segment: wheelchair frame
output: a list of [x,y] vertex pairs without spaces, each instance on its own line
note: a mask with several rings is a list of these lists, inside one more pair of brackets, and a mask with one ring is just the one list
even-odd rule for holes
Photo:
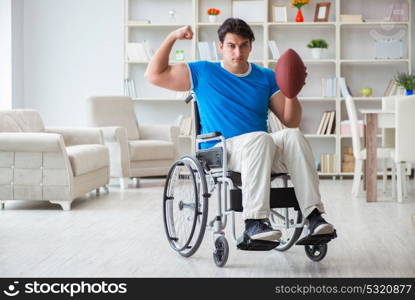
[[[245,242],[242,237],[237,240],[236,231],[235,212],[242,212],[242,195],[238,180],[238,173],[228,170],[226,139],[218,132],[200,134],[200,122],[197,104],[193,101],[196,138],[195,139],[195,155],[186,155],[177,160],[170,170],[165,184],[163,206],[164,220],[167,237],[173,249],[186,257],[193,255],[201,244],[206,228],[212,232],[215,249],[212,256],[217,267],[222,267],[226,264],[229,253],[229,246],[224,233],[228,220],[228,215],[231,219],[233,240],[238,246]],[[300,237],[306,222],[301,213],[293,187],[288,187],[289,176],[285,173],[271,175],[271,182],[277,177],[281,177],[283,181],[283,188],[271,188],[270,206],[271,210],[270,220],[273,228],[277,228],[284,232],[290,229],[294,229],[292,235],[281,240],[270,247],[269,242],[263,244],[255,242],[244,248],[239,248],[246,250],[272,250],[285,251],[292,247]],[[177,166],[185,166],[193,175],[189,177],[194,181],[194,198],[195,204],[183,204],[182,199],[179,203],[179,210],[183,209],[184,205],[188,207],[194,207],[195,211],[192,229],[186,242],[181,248],[176,245],[178,239],[174,227],[174,219],[171,215],[173,208],[167,208],[175,197],[169,193],[175,189],[170,186],[171,179]],[[327,252],[327,243],[331,238],[322,236],[311,241],[304,238],[298,242],[304,241],[305,251],[308,257],[315,262],[323,259]],[[217,210],[213,219],[207,222],[208,212],[208,201],[215,188],[217,197]],[[200,143],[215,141],[221,142],[221,146],[198,151]],[[200,225],[199,233],[193,246],[189,245],[193,239],[196,224]],[[289,212],[290,208],[297,212],[297,220],[290,219]],[[211,190],[206,179],[208,175],[213,183],[213,187]],[[186,100],[186,104],[193,99],[191,94]],[[276,224],[278,220],[282,221],[282,225]],[[202,206],[199,201],[204,201]]]

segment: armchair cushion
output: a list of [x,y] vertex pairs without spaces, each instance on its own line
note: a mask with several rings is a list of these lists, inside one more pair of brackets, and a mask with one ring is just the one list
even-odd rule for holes
[[132,100],[130,97],[118,96],[95,96],[87,99],[87,115],[89,119],[88,122],[90,126],[98,127],[113,126],[123,127],[126,128],[128,139],[139,139],[139,133],[138,126],[134,110],[134,105]]
[[174,159],[176,151],[173,143],[165,141],[159,140],[133,140],[129,141],[129,145],[130,153],[131,160],[137,160],[141,161],[150,160],[155,160]]
[[78,145],[66,147],[67,153],[70,161],[74,176],[78,176],[102,168],[109,166],[109,156],[108,149],[104,145],[100,145]]

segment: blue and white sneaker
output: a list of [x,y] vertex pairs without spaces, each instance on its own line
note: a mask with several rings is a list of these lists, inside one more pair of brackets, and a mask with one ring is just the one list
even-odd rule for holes
[[276,241],[280,239],[282,234],[280,230],[274,229],[271,226],[271,225],[268,220],[252,219],[247,219],[249,220],[245,220],[246,228],[244,234],[252,240],[272,241]]
[[315,210],[307,217],[308,221],[308,225],[309,233],[310,236],[323,235],[332,234],[336,231],[335,230],[334,226],[326,221],[317,210]]

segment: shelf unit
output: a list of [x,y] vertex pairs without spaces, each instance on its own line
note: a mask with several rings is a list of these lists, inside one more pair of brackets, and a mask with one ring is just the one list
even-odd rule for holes
[[[256,37],[250,57],[250,62],[273,69],[276,63],[272,58],[267,41],[275,39],[281,53],[290,47],[298,52],[306,64],[308,74],[307,83],[299,95],[303,108],[303,119],[300,127],[312,146],[316,161],[320,159],[320,153],[334,153],[336,157],[336,172],[319,175],[342,176],[351,174],[341,171],[342,147],[351,145],[351,138],[340,134],[340,121],[347,119],[345,104],[338,87],[335,97],[321,97],[321,77],[345,77],[355,99],[358,108],[381,108],[381,99],[388,82],[397,71],[411,72],[411,21],[412,1],[408,0],[409,18],[407,22],[396,22],[374,21],[358,23],[340,23],[340,14],[362,14],[364,18],[381,19],[389,0],[328,0],[331,4],[328,22],[313,22],[316,2],[312,2],[302,8],[305,22],[301,23],[294,22],[296,10],[290,7],[288,0],[265,0],[266,15],[268,19],[263,22],[249,23]],[[190,41],[177,41],[171,52],[170,63],[175,63],[173,54],[176,49],[185,49],[185,62],[199,60],[197,41],[217,41],[216,31],[222,22],[231,15],[232,0],[179,0],[163,1],[141,0],[124,0],[124,43],[149,40],[153,49],[157,48],[169,32],[186,25],[191,25],[194,33],[194,38]],[[128,62],[125,55],[124,60],[124,77],[135,79],[138,96],[135,102],[138,119],[144,123],[174,124],[178,115],[190,116],[190,106],[186,105],[183,100],[175,99],[175,93],[152,86],[142,78],[148,62]],[[371,33],[374,31],[389,37],[402,30],[406,33],[401,37],[404,42],[404,55],[402,59],[374,59],[374,43]],[[336,131],[334,135],[324,136],[315,135],[322,113],[326,110],[336,110]],[[324,38],[329,43],[329,47],[321,60],[312,60],[310,52],[306,45],[312,38]],[[271,8],[274,4],[287,6],[288,16],[288,23],[272,23]],[[210,24],[205,10],[213,6],[221,10],[218,23]],[[373,97],[360,97],[358,91],[365,86],[370,86],[373,90]],[[170,22],[168,11],[173,8],[176,10],[176,19],[179,23]],[[138,19],[150,19],[152,24],[138,24],[133,22]]]

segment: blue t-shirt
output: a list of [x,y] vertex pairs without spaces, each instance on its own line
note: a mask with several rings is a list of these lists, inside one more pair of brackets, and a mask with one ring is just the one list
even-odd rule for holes
[[[191,88],[195,93],[200,115],[201,129],[201,134],[216,131],[220,131],[225,138],[229,138],[251,132],[258,131],[267,131],[267,121],[269,101],[272,96],[279,91],[275,78],[275,74],[272,70],[250,63],[248,71],[244,74],[234,74],[226,70],[219,62],[198,61],[188,63],[191,80]],[[203,143],[200,147],[204,149],[212,147],[217,141]]]

